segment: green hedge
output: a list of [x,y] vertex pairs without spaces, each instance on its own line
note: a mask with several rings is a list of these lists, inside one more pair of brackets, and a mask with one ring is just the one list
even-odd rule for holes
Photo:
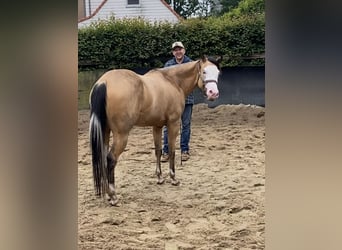
[[265,51],[265,16],[263,12],[258,14],[246,15],[237,17],[226,15],[220,17],[204,19],[188,19],[176,24],[172,24],[165,22],[159,22],[151,23],[141,18],[129,19],[116,19],[113,17],[106,21],[100,21],[95,23],[88,27],[79,29],[78,34],[78,52],[79,70],[84,70],[101,68],[105,69],[116,68],[162,67],[166,61],[172,57],[170,46],[175,41],[180,39],[186,47],[186,54],[193,59],[198,59],[202,54],[211,55],[223,55],[223,66],[254,65],[264,65],[265,61],[264,58],[250,59],[245,59],[256,54],[263,54]]

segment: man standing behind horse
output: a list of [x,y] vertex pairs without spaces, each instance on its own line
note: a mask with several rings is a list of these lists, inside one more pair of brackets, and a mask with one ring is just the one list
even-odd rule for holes
[[[187,161],[190,157],[189,150],[189,146],[191,130],[191,119],[193,106],[194,102],[194,97],[192,92],[186,98],[185,102],[185,106],[181,118],[181,126],[182,124],[181,133],[180,143],[181,151],[181,161]],[[164,67],[167,67],[180,64],[187,63],[193,61],[189,57],[185,55],[185,48],[182,42],[177,41],[172,44],[172,53],[174,57],[165,63]],[[163,153],[161,159],[162,162],[166,162],[169,160],[168,141],[168,135],[166,126],[164,128],[163,145]]]

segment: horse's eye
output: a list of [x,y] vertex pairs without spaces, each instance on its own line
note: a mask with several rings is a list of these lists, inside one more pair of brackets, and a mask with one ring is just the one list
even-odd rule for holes
[[203,70],[203,74],[206,74],[205,70],[204,72]]

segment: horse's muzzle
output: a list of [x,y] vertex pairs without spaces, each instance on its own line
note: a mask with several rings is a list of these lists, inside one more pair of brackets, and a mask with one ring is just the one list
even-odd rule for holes
[[207,96],[207,100],[212,101],[216,100],[219,96],[219,95],[218,91],[217,93],[213,93],[205,95]]
[[219,91],[217,87],[216,81],[209,81],[205,86],[205,95],[207,98],[207,100],[212,101],[216,100],[219,96]]

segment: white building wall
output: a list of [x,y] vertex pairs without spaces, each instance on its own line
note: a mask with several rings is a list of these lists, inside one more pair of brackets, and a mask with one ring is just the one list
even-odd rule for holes
[[[160,0],[140,0],[140,6],[127,6],[127,0],[108,0],[96,15],[90,19],[86,20],[82,22],[78,23],[78,28],[83,27],[89,25],[92,21],[102,19],[106,19],[113,14],[117,18],[143,17],[148,20],[152,22],[157,21],[167,21],[173,23],[175,23],[179,21],[176,15],[169,10]],[[102,0],[86,0],[85,4],[86,8],[86,16],[90,16],[89,7],[89,1],[91,1],[91,13],[95,11],[98,6],[102,3]]]

